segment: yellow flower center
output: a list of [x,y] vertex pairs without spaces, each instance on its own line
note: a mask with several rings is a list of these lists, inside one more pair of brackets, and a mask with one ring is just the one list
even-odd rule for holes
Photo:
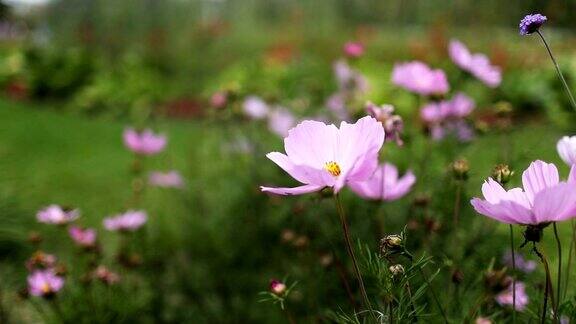
[[45,294],[47,294],[51,292],[51,288],[49,284],[47,283],[43,283],[41,287],[41,291]]
[[332,175],[335,177],[340,175],[341,171],[340,167],[336,162],[332,161],[326,163],[324,168]]

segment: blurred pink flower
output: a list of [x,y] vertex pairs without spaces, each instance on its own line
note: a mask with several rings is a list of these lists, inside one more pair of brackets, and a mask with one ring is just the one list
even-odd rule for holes
[[254,96],[249,96],[244,100],[243,105],[243,110],[246,115],[250,118],[257,120],[263,119],[267,117],[270,109],[267,103],[263,101],[260,97]]
[[408,193],[415,182],[416,178],[412,172],[408,171],[403,177],[399,177],[398,170],[393,164],[387,163],[382,163],[376,170],[368,180],[349,183],[349,187],[357,194],[361,197],[366,199],[381,200],[389,201],[398,199]]
[[[556,165],[538,160],[531,163],[529,167],[523,173],[522,178],[523,188],[514,188],[507,191],[497,182],[490,178],[482,185],[482,190],[485,200],[478,198],[472,198],[471,203],[477,212],[501,222],[509,224],[534,225],[540,225],[565,220],[576,216],[576,187],[574,183],[560,182]],[[572,167],[570,178],[573,180],[576,167]]]
[[465,142],[471,140],[474,136],[473,130],[464,119],[469,116],[475,107],[474,101],[469,97],[462,93],[457,93],[452,99],[436,102],[432,102],[422,107],[420,114],[422,119],[428,126],[430,130],[431,136],[434,140],[440,140],[450,133],[455,134],[460,141]]
[[[536,269],[537,265],[535,261],[531,260],[526,260],[521,253],[516,252],[514,257],[515,263],[515,268],[526,273],[532,272]],[[512,250],[507,250],[502,257],[503,263],[512,268],[513,264],[512,259]]]
[[514,285],[510,284],[507,289],[499,294],[495,298],[496,300],[501,306],[515,306],[514,308],[518,311],[523,311],[529,303],[529,298],[525,291],[525,283],[516,281],[515,286],[516,303],[514,305],[513,298],[513,286]]
[[368,84],[366,79],[360,72],[353,68],[344,60],[339,60],[334,63],[333,68],[339,90],[341,91],[345,91],[364,92],[368,90]]
[[130,210],[123,214],[111,217],[105,218],[103,222],[106,229],[110,231],[134,231],[138,229],[145,224],[147,220],[147,216],[146,212],[142,211],[136,211]]
[[576,136],[564,136],[558,141],[557,146],[557,150],[562,160],[569,166],[576,165]]
[[146,129],[140,133],[132,128],[127,128],[123,134],[124,143],[127,148],[135,153],[143,155],[153,155],[158,153],[162,151],[165,147],[167,140],[165,136],[158,134],[154,134],[152,130]]
[[338,120],[349,120],[349,114],[346,105],[346,95],[341,92],[336,92],[329,97],[326,102],[327,107],[333,114]]
[[63,278],[54,274],[53,270],[37,270],[27,277],[29,293],[34,296],[48,297],[52,296],[62,289],[64,282]]
[[386,141],[394,141],[399,146],[403,145],[403,140],[400,138],[402,131],[403,133],[404,125],[402,118],[398,115],[394,115],[394,107],[391,105],[387,105],[385,104],[379,107],[371,102],[368,102],[366,106],[366,110],[368,114],[376,119],[381,122],[384,128],[386,136]]
[[184,185],[184,181],[182,177],[179,172],[175,170],[165,172],[155,171],[150,173],[148,179],[149,183],[154,186],[162,187],[167,188],[182,188]]
[[212,107],[219,109],[223,108],[227,105],[228,99],[228,93],[225,91],[218,91],[213,94],[210,99],[210,103]]
[[441,95],[447,93],[450,88],[444,71],[439,69],[435,70],[432,69],[422,62],[416,61],[404,63],[399,63],[395,65],[392,74],[392,81],[395,85],[415,93],[426,96],[435,95]]
[[449,44],[449,54],[454,63],[460,67],[463,70],[468,72],[481,81],[490,87],[497,87],[501,82],[501,72],[500,68],[491,64],[487,56],[483,54],[472,54],[464,44],[456,40],[452,40]]
[[490,319],[483,317],[478,317],[477,319],[476,317],[475,324],[492,324],[492,321]]
[[69,234],[73,241],[80,246],[88,248],[95,246],[96,242],[97,235],[95,229],[88,228],[84,229],[78,226],[72,226],[69,230]]
[[36,251],[26,262],[26,268],[30,271],[41,269],[51,269],[55,267],[58,259],[54,255],[45,253],[42,251]]
[[364,53],[364,47],[361,43],[357,42],[348,42],[344,44],[343,50],[344,54],[348,57],[353,58],[357,58],[361,57]]
[[62,225],[67,224],[73,221],[79,217],[79,212],[77,209],[71,210],[64,210],[61,206],[53,204],[41,210],[37,214],[37,220],[42,223]]
[[274,133],[282,137],[288,136],[288,131],[296,125],[296,119],[290,111],[285,108],[281,107],[276,107],[270,114],[268,118],[268,128]]
[[99,265],[94,271],[94,276],[99,280],[107,285],[112,285],[117,283],[120,281],[120,277],[117,273],[113,272],[103,265]]
[[268,158],[274,162],[295,179],[305,185],[293,188],[281,188],[261,187],[261,191],[284,195],[297,195],[321,190],[325,187],[332,187],[337,194],[344,185],[350,182],[367,180],[372,174],[378,165],[378,153],[383,144],[385,136],[382,125],[374,118],[367,116],[352,124],[342,122],[339,129],[334,125],[327,125],[321,122],[306,120],[290,130],[284,142],[287,155],[277,152],[267,154]]

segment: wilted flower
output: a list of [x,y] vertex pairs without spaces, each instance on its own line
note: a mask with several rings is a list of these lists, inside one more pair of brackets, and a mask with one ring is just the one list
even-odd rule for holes
[[37,270],[27,277],[28,285],[28,289],[30,294],[34,296],[38,296],[48,298],[53,297],[57,292],[61,290],[64,284],[64,279],[54,274],[52,270]]
[[[525,284],[517,281],[514,285],[510,284],[507,289],[499,294],[495,297],[496,301],[502,306],[515,306],[514,308],[518,311],[522,311],[525,309],[529,302],[528,296],[525,291]],[[515,300],[516,304],[513,305],[513,288],[515,285]]]
[[[576,187],[573,183],[559,182],[558,170],[554,164],[549,164],[538,160],[531,163],[529,167],[523,173],[522,178],[523,188],[514,188],[507,191],[496,181],[490,178],[483,184],[482,189],[485,200],[478,198],[472,198],[471,203],[477,212],[501,222],[509,224],[531,225],[528,230],[535,230],[534,234],[538,234],[538,227],[542,228],[550,223],[568,219],[576,215]],[[526,238],[531,241],[539,241],[539,236],[532,239]],[[571,174],[576,173],[576,168],[572,168]]]
[[342,122],[339,129],[334,125],[327,125],[321,122],[313,121],[304,121],[289,131],[289,135],[284,140],[285,148],[287,155],[277,152],[267,154],[268,158],[274,162],[295,179],[305,185],[293,188],[281,188],[261,187],[261,191],[284,195],[297,195],[321,190],[326,187],[331,187],[336,194],[345,185],[350,182],[368,180],[378,165],[378,153],[384,141],[384,129],[374,118],[366,116],[353,124]]
[[370,178],[364,181],[352,182],[349,183],[349,187],[357,194],[361,197],[366,199],[383,200],[387,201],[398,199],[408,193],[415,182],[416,178],[412,172],[408,171],[404,176],[400,177],[399,176],[397,168],[392,164],[388,163],[382,163],[374,172]]
[[460,67],[463,70],[469,73],[490,87],[496,87],[500,84],[502,79],[500,68],[491,64],[487,56],[483,54],[472,54],[464,44],[456,40],[452,40],[449,45],[449,54],[454,63]]
[[123,134],[124,143],[127,148],[137,154],[146,155],[152,155],[156,154],[160,152],[165,148],[167,141],[166,136],[159,134],[155,134],[151,129],[146,129],[140,133],[132,128],[127,128]]
[[75,209],[68,210],[58,205],[51,205],[37,212],[37,220],[42,223],[53,224],[61,225],[70,223],[79,217],[79,210]]
[[151,185],[160,187],[169,188],[182,188],[184,185],[184,181],[181,176],[179,172],[175,170],[164,172],[156,171],[149,174],[148,180]]
[[394,67],[392,74],[392,81],[394,84],[407,90],[424,96],[439,95],[443,95],[449,91],[449,85],[445,73],[441,69],[433,70],[424,63],[417,61],[397,64]]
[[284,294],[286,292],[287,286],[283,283],[278,280],[273,279],[273,280],[270,281],[270,291],[276,295],[280,296]]
[[[537,266],[536,262],[532,260],[526,260],[522,254],[516,252],[514,256],[515,264],[515,268],[526,273],[529,273],[535,270]],[[511,267],[513,266],[512,257],[512,250],[507,250],[502,257],[503,263]]]
[[538,31],[541,26],[547,21],[547,17],[538,13],[536,14],[530,14],[525,16],[521,21],[519,25],[520,35],[528,35]]
[[380,240],[380,253],[383,255],[389,255],[398,253],[403,252],[404,246],[403,237],[400,235],[393,234],[386,236]]
[[142,211],[136,211],[130,210],[123,214],[112,217],[105,218],[103,222],[106,229],[112,231],[134,231],[138,229],[147,222],[147,216],[146,212]]
[[393,115],[394,107],[391,105],[383,105],[379,107],[371,102],[368,102],[366,106],[366,110],[369,115],[375,118],[382,123],[385,131],[386,137],[386,141],[395,141],[397,145],[401,146],[403,143],[400,137],[403,131],[404,125],[402,118],[398,115]]
[[76,243],[80,246],[87,248],[91,248],[95,246],[96,242],[97,235],[95,229],[88,228],[84,229],[80,227],[76,226],[72,226],[69,230],[69,234],[72,239]]
[[267,117],[270,109],[267,103],[259,97],[255,96],[249,96],[244,100],[243,105],[243,112],[249,117],[253,119],[258,120],[263,119]]
[[288,131],[294,127],[296,123],[296,119],[290,111],[285,108],[281,107],[277,107],[270,112],[268,119],[268,126],[269,130],[278,135],[284,137],[288,135]]
[[362,56],[364,52],[364,47],[361,43],[355,42],[348,42],[344,45],[343,50],[344,54],[348,57],[353,58],[358,58]]
[[558,141],[557,145],[557,149],[558,153],[563,161],[569,166],[576,165],[576,136],[564,136]]
[[42,251],[36,251],[26,262],[26,268],[30,271],[41,269],[53,269],[56,265],[57,259],[54,255],[45,253]]
[[404,274],[405,270],[403,266],[400,264],[396,264],[389,267],[389,270],[393,277],[394,276],[398,276]]
[[94,277],[102,282],[107,285],[112,285],[118,283],[120,279],[120,277],[117,273],[110,271],[107,267],[103,265],[99,265],[94,271],[93,276],[94,274]]
[[499,183],[503,185],[509,182],[511,178],[514,174],[514,171],[510,170],[509,166],[505,164],[499,164],[494,167],[494,168],[492,172],[492,178],[496,180]]

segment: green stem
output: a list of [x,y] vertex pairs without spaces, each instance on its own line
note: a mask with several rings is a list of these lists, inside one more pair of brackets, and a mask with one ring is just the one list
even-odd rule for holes
[[559,313],[558,312],[558,308],[560,304],[561,280],[562,276],[561,272],[562,266],[562,255],[561,244],[558,233],[556,221],[553,225],[554,233],[556,241],[558,253],[558,266],[557,281],[557,285],[556,306],[554,310],[555,314]]
[[514,243],[513,228],[512,224],[509,225],[510,235],[510,243],[512,258],[512,292],[513,300],[512,315],[512,319],[513,323],[516,323],[516,277],[515,279],[516,269],[515,248]]
[[569,98],[571,104],[575,111],[576,111],[576,102],[565,79],[553,54],[546,40],[540,31],[538,29],[537,33],[540,37],[544,44],[553,63],[555,67],[557,73],[562,83]]
[[[549,264],[547,259],[543,252],[538,251],[534,244],[533,250],[538,256],[543,264],[545,271],[545,285],[543,305],[542,313],[541,318],[541,323],[544,324],[546,323],[547,315],[546,317],[547,311],[547,306],[549,295],[550,297],[553,309],[556,309],[553,290],[551,283],[551,277],[549,268]],[[558,313],[554,311],[554,322],[557,323],[558,321]]]
[[355,256],[353,247],[351,241],[345,213],[341,202],[338,195],[335,193],[334,197],[338,214],[339,214],[340,219],[345,240],[347,250],[350,257],[353,263],[354,269],[362,296],[365,307],[367,307],[371,315],[375,317],[372,307],[365,289],[364,283],[361,274],[359,266]]
[[454,229],[458,229],[459,217],[461,200],[462,182],[462,180],[457,180],[457,186],[456,190],[454,206],[453,217],[453,223]]
[[566,298],[567,293],[570,280],[571,267],[572,261],[572,256],[574,248],[574,246],[576,243],[576,224],[574,219],[573,218],[571,222],[572,232],[572,236],[569,250],[568,261],[566,267],[566,277],[564,283],[564,289],[563,298]]

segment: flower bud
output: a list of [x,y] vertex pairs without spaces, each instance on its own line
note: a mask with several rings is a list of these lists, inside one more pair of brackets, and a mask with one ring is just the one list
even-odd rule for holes
[[494,180],[503,185],[509,182],[511,178],[514,174],[514,171],[510,170],[509,166],[505,164],[499,164],[494,167],[494,168],[492,172],[492,176]]
[[277,280],[274,279],[270,281],[270,291],[274,294],[278,296],[279,296],[283,295],[286,291],[287,288],[285,284],[278,280]]
[[380,240],[380,251],[382,255],[388,255],[397,253],[402,252],[403,248],[403,240],[402,236],[394,234],[392,235],[388,235]]
[[395,277],[404,274],[405,270],[403,266],[400,264],[396,264],[389,267],[389,271],[390,271],[393,277]]
[[467,160],[462,158],[455,161],[451,165],[453,173],[456,179],[460,180],[464,180],[467,179],[469,169],[469,164]]

